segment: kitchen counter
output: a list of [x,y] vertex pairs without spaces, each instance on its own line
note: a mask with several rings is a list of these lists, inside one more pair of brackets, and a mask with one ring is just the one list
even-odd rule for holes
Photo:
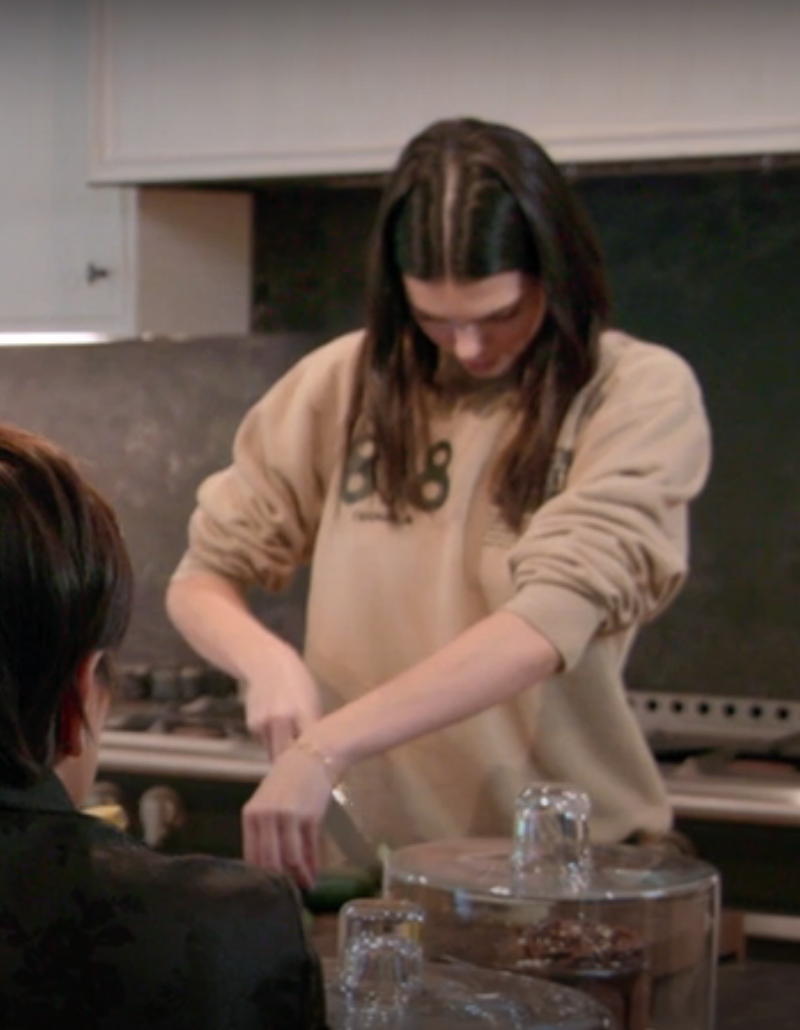
[[[800,966],[794,963],[757,960],[745,960],[721,964],[718,970],[718,994],[716,1030],[798,1030],[800,1023]],[[314,941],[321,956],[330,957],[335,956],[336,938],[336,914],[315,916],[313,934]]]
[[745,960],[719,967],[717,1019],[717,1030],[796,1030],[800,1024],[800,966],[790,963]]

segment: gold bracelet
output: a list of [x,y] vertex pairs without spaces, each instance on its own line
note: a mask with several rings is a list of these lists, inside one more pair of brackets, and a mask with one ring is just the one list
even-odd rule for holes
[[340,778],[338,764],[331,755],[326,752],[310,738],[303,736],[299,736],[294,742],[293,746],[305,753],[313,757],[320,762],[329,781],[332,788],[334,788],[338,785]]

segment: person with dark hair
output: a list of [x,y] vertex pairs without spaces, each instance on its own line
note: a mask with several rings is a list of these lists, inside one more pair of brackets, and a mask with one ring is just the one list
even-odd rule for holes
[[98,760],[98,741],[113,691],[114,655],[126,631],[132,604],[133,576],[130,561],[114,512],[65,454],[40,436],[0,424],[0,1026],[22,1030],[162,1028],[166,1030],[324,1030],[324,999],[319,963],[306,938],[297,888],[288,877],[256,869],[242,862],[200,856],[168,857],[156,854],[112,826],[80,810],[90,792]]
[[[625,695],[623,668],[636,633],[674,599],[687,573],[689,504],[704,486],[710,463],[710,431],[697,378],[678,354],[609,327],[609,300],[603,261],[590,225],[565,177],[537,142],[513,128],[468,118],[436,122],[407,143],[387,183],[377,215],[368,270],[365,326],[304,357],[245,417],[235,441],[232,465],[201,484],[187,551],[168,588],[166,608],[194,648],[245,684],[249,725],[270,750],[274,765],[243,811],[245,858],[262,865],[287,869],[303,884],[312,882],[319,864],[319,829],[333,783],[340,779],[371,835],[392,848],[420,840],[469,835],[510,836],[515,795],[532,781],[567,781],[588,791],[593,803],[592,835],[600,843],[668,833],[672,820],[664,785]],[[299,564],[312,564],[304,660],[254,616],[245,597],[250,586],[282,590]]]

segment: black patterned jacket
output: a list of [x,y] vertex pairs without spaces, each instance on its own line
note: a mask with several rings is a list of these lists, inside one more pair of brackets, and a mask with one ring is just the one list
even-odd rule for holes
[[93,817],[78,812],[54,774],[32,789],[18,790],[0,786],[0,1029],[5,1030],[151,1030],[325,1030],[325,1007],[320,965],[303,928],[298,894],[288,879],[233,861],[201,856],[164,857]]

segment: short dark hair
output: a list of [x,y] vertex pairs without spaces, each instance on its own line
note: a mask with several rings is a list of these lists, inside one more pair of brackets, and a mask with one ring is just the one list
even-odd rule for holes
[[76,682],[81,663],[97,651],[106,654],[119,648],[127,628],[132,607],[133,575],[129,555],[114,511],[65,453],[44,438],[9,425],[0,425],[0,781],[22,787],[36,782],[53,761],[60,714],[65,703],[82,713]]
[[377,441],[377,486],[394,515],[408,503],[424,421],[421,391],[434,385],[440,353],[413,321],[401,279],[404,274],[429,281],[448,277],[464,281],[515,269],[538,277],[547,297],[547,314],[536,338],[518,363],[518,406],[522,416],[518,434],[500,459],[495,486],[496,498],[507,520],[518,527],[524,514],[543,498],[546,475],[558,430],[570,402],[596,370],[598,333],[606,326],[610,305],[603,261],[596,237],[574,190],[544,149],[534,140],[514,128],[470,118],[437,121],[406,144],[384,190],[372,236],[368,268],[365,342],[346,428],[349,445],[365,425]]

